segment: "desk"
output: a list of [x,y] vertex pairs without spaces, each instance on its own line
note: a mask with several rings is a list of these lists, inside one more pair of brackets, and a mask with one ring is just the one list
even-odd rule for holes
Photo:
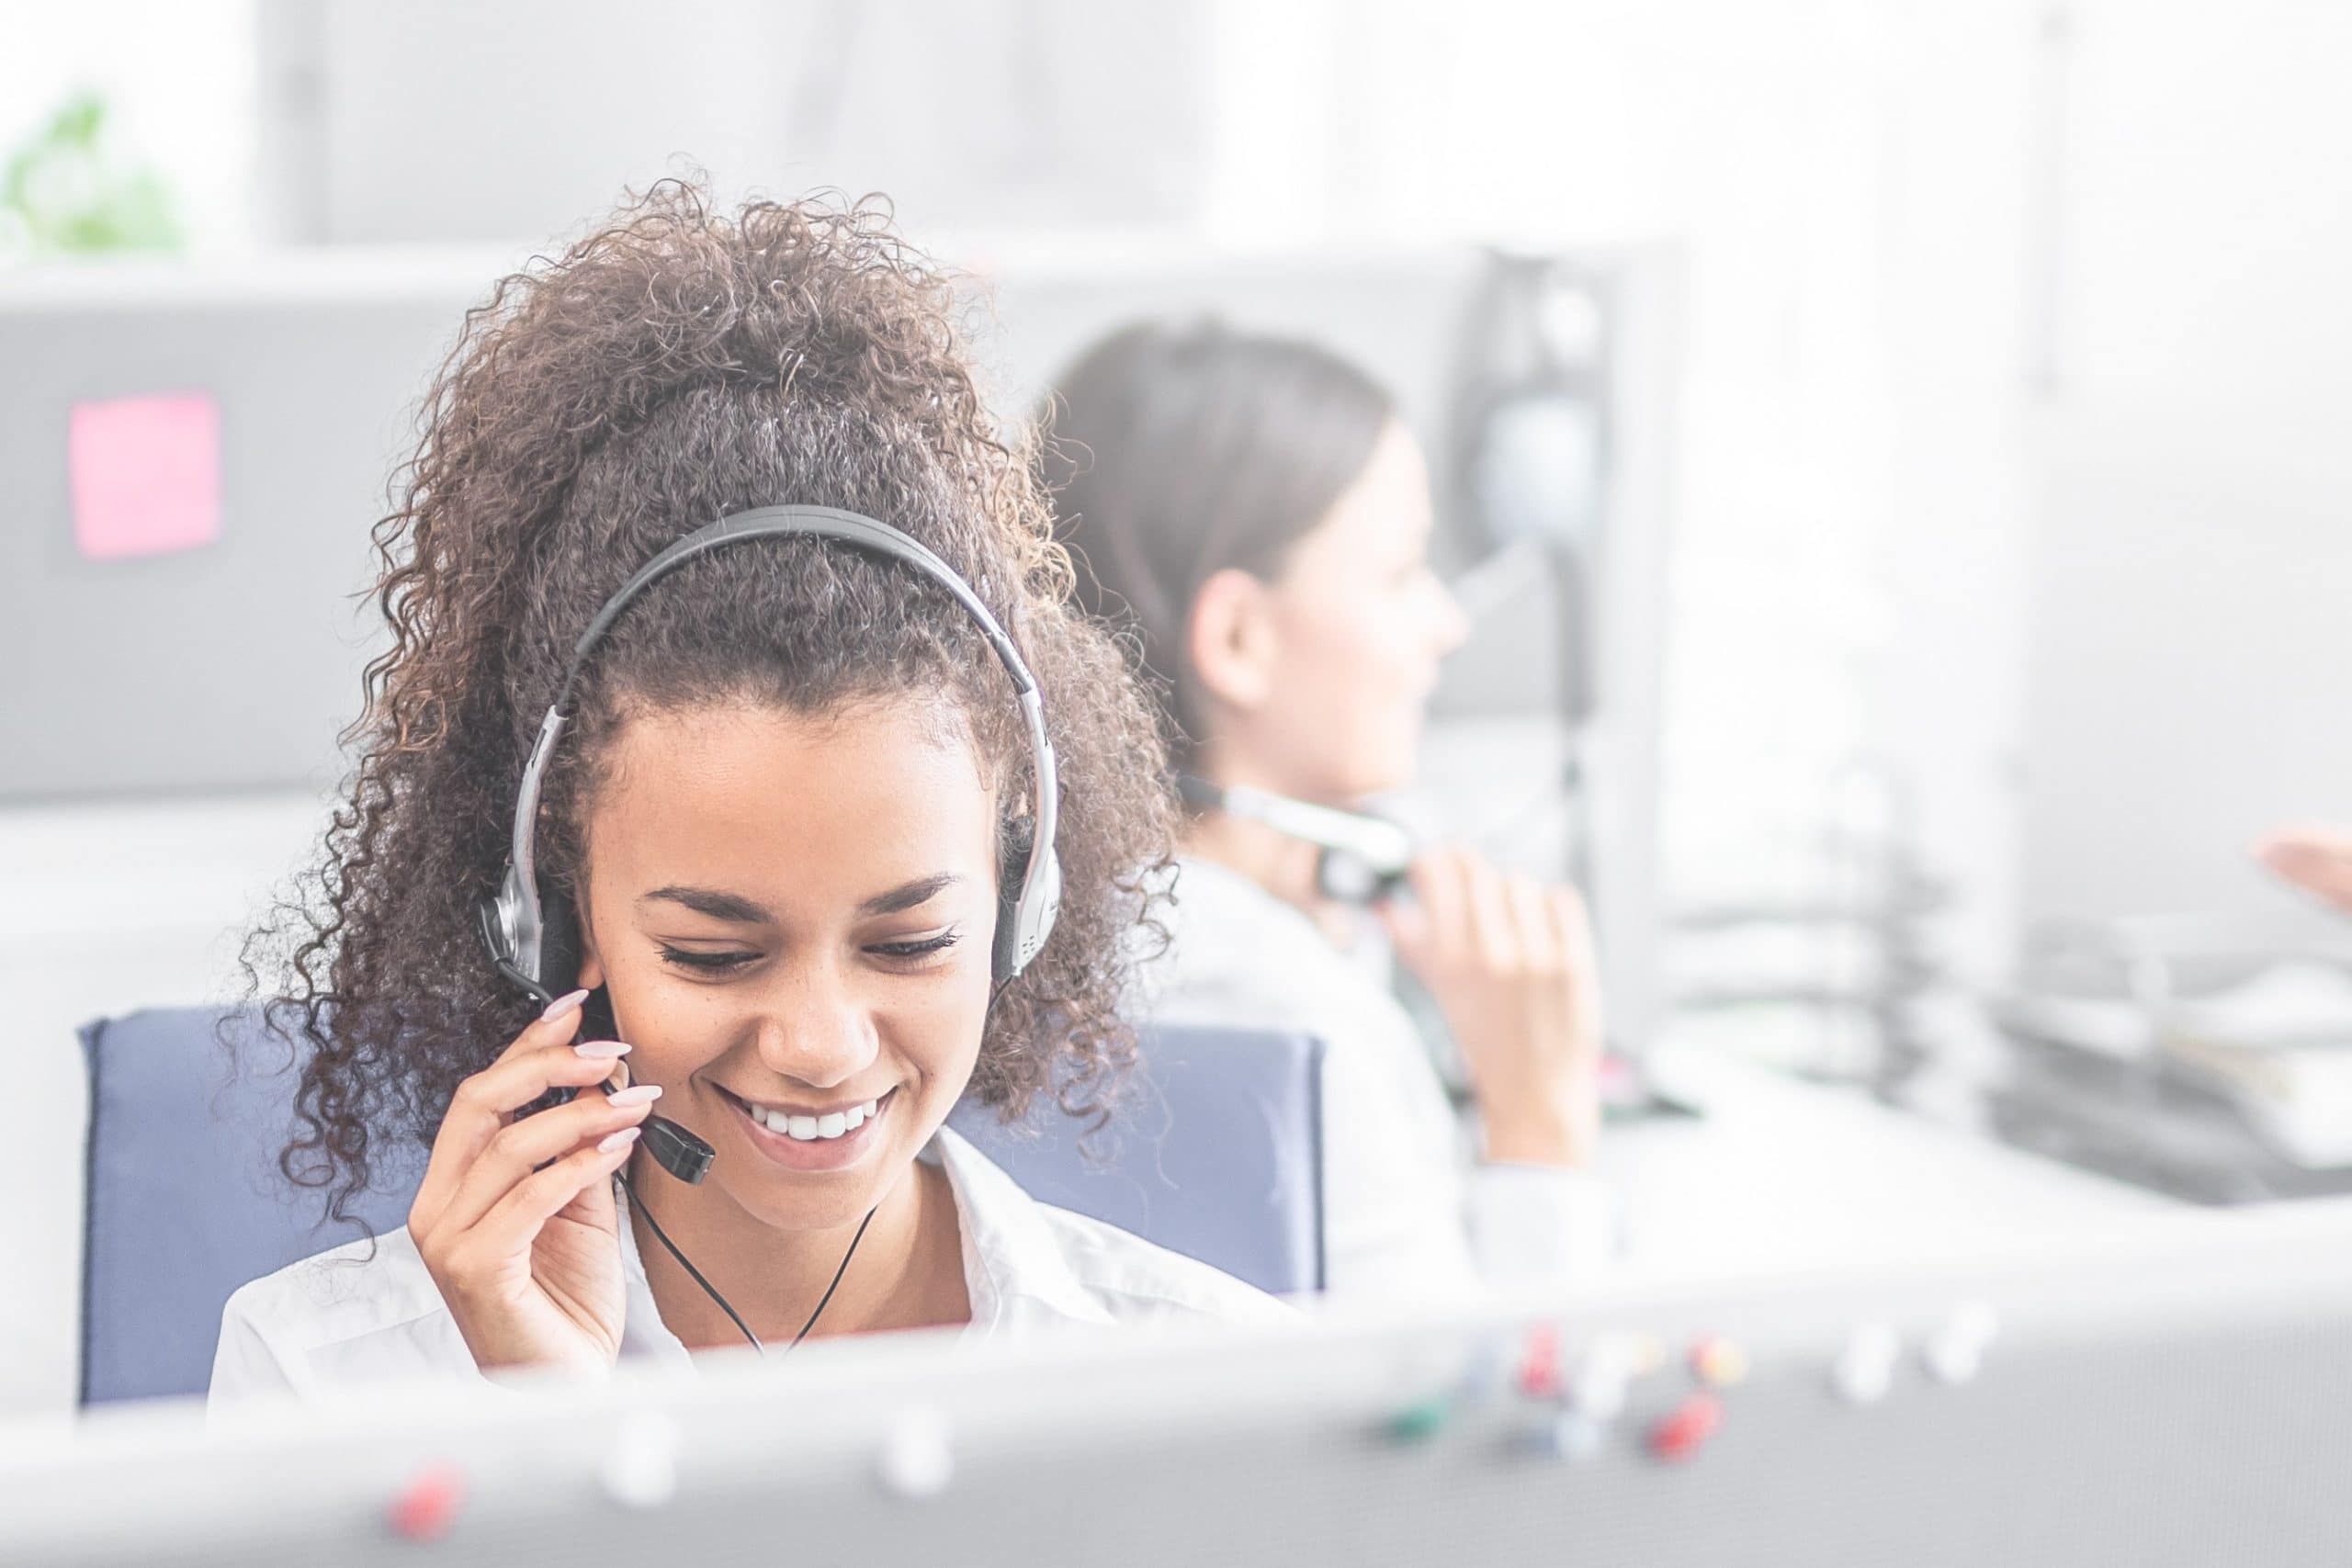
[[1804,1083],[1712,1053],[1687,1051],[1662,1055],[1652,1066],[1660,1088],[1704,1110],[1699,1118],[1666,1117],[1609,1129],[1599,1165],[1619,1201],[1629,1269],[1643,1280],[1843,1268],[1897,1259],[1930,1261],[2078,1235],[2180,1207],[2171,1200],[2009,1148],[1868,1100],[1859,1091]]

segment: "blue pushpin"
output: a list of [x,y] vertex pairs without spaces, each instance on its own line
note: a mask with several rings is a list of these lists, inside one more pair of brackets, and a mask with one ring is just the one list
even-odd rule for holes
[[1531,1446],[1544,1458],[1573,1462],[1587,1461],[1599,1452],[1606,1438],[1606,1424],[1578,1410],[1568,1409],[1539,1425],[1531,1435]]
[[1496,1397],[1503,1389],[1508,1358],[1505,1347],[1493,1335],[1483,1335],[1473,1340],[1457,1382],[1458,1397],[1465,1404],[1482,1404]]

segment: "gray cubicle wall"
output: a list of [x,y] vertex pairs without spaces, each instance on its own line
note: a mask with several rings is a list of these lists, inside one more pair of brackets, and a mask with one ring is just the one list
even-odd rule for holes
[[[114,795],[157,795],[321,784],[336,772],[335,731],[356,712],[370,629],[354,595],[369,581],[369,526],[384,511],[391,465],[411,438],[413,404],[488,268],[373,269],[347,278],[325,260],[225,276],[138,267],[0,284],[0,802]],[[179,552],[120,559],[86,559],[76,547],[68,479],[68,420],[78,402],[186,392],[210,394],[220,410],[221,521],[216,543]]]
[[[308,252],[220,270],[149,265],[0,278],[0,802],[322,787],[340,774],[336,733],[354,716],[380,616],[357,596],[373,576],[368,529],[386,510],[393,468],[414,445],[414,405],[464,314],[520,253]],[[1484,263],[1463,246],[1227,254],[1157,243],[1088,246],[944,246],[971,268],[975,337],[1003,412],[1024,412],[1050,375],[1100,332],[1136,317],[1215,314],[1239,324],[1314,337],[1361,361],[1392,387],[1440,466],[1464,324]],[[1577,258],[1612,284],[1625,311],[1611,386],[1618,448],[1596,629],[1608,764],[1593,779],[1600,853],[1591,858],[1619,1029],[1639,1040],[1652,1014],[1657,769],[1676,276],[1670,255],[1626,252]],[[67,466],[67,425],[76,403],[191,390],[215,398],[220,417],[222,517],[218,542],[187,551],[114,561],[85,558],[75,547]],[[1518,723],[1540,737],[1550,711],[1549,602],[1534,594],[1489,611],[1439,694],[1439,732]],[[1509,739],[1510,771],[1540,773],[1531,745]],[[1444,817],[1474,820],[1488,803],[1463,798]]]
[[[335,731],[357,711],[358,678],[379,617],[356,597],[373,575],[368,528],[387,509],[391,470],[414,443],[414,405],[468,307],[506,265],[504,256],[466,254],[412,261],[369,252],[322,253],[219,273],[141,266],[0,282],[0,802],[317,786],[335,776]],[[1023,410],[1046,377],[1100,331],[1136,316],[1204,313],[1330,341],[1397,387],[1415,423],[1438,429],[1459,317],[1477,272],[1469,251],[1218,257],[1158,247],[1078,254],[1043,249],[979,264],[976,330],[1007,412]],[[220,411],[222,520],[217,543],[175,553],[114,560],[86,559],[75,547],[66,449],[71,411],[84,401],[182,392],[209,393]]]
[[[357,596],[372,578],[368,527],[386,511],[393,468],[414,445],[416,402],[466,310],[509,262],[498,254],[439,254],[418,260],[378,252],[315,252],[221,270],[136,265],[0,280],[0,802],[319,786],[336,776],[336,732],[357,709],[361,667],[379,636],[379,615]],[[1036,252],[976,267],[976,288],[993,299],[973,316],[1001,397],[1015,412],[1092,334],[1133,316],[1206,313],[1332,341],[1397,385],[1417,421],[1438,421],[1455,323],[1476,268],[1468,252],[1217,259],[1157,247],[1149,252]],[[88,559],[75,547],[66,434],[75,404],[179,392],[209,394],[221,418],[221,527],[216,544],[130,559]]]
[[[183,792],[312,784],[333,767],[334,727],[351,713],[372,619],[351,597],[370,577],[367,528],[385,511],[391,468],[413,442],[413,405],[465,309],[506,265],[506,255],[459,252],[412,261],[378,253],[322,252],[217,274],[148,266],[0,281],[0,800]],[[1462,246],[1226,254],[1160,244],[1108,245],[1078,254],[1060,246],[975,257],[976,333],[1008,413],[1026,409],[1047,377],[1105,327],[1141,316],[1216,315],[1238,323],[1320,339],[1359,360],[1396,390],[1440,466],[1464,317],[1481,275],[1479,256]],[[81,401],[190,391],[211,394],[221,411],[223,528],[215,545],[125,561],[84,559],[74,544],[65,431]],[[1440,708],[1494,712],[1542,705],[1541,625],[1514,623],[1544,606],[1516,604],[1457,660]],[[1652,716],[1657,574],[1646,569],[1602,595],[1641,635],[1611,637],[1611,693],[1640,724]],[[1640,257],[1590,257],[1592,266],[1639,286],[1658,271]],[[1631,536],[1653,542],[1663,535],[1660,509],[1645,502],[1626,517]],[[1640,440],[1658,421],[1620,421]],[[1643,321],[1634,345],[1664,336]]]

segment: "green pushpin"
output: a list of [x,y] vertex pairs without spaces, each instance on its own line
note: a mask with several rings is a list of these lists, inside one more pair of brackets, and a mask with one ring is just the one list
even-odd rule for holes
[[1453,1402],[1447,1393],[1436,1393],[1409,1405],[1390,1418],[1389,1427],[1390,1437],[1400,1442],[1418,1443],[1434,1438],[1450,1421],[1453,1414]]

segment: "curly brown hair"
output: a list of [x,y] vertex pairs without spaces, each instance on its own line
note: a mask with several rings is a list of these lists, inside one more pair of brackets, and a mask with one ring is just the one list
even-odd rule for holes
[[[643,562],[686,532],[728,513],[786,502],[834,506],[879,517],[922,540],[963,575],[1012,634],[1042,688],[1063,784],[1061,913],[1048,943],[991,1008],[968,1094],[1014,1118],[1046,1091],[1072,1114],[1100,1114],[1135,1052],[1117,1006],[1139,931],[1153,931],[1172,813],[1154,768],[1155,722],[1112,638],[1070,602],[1071,572],[1035,481],[1034,434],[1000,433],[975,386],[950,277],[896,235],[886,203],[752,202],[725,216],[697,184],[670,180],[627,202],[599,231],[502,281],[474,310],[423,402],[418,452],[396,478],[397,505],[373,530],[391,646],[367,667],[365,712],[345,737],[357,759],[312,871],[245,950],[273,1030],[300,1057],[295,1134],[278,1163],[298,1185],[330,1188],[330,1212],[343,1216],[390,1137],[428,1140],[458,1082],[485,1066],[537,1010],[485,960],[474,910],[502,874],[517,778],[572,643],[601,604]],[[636,713],[749,701],[808,715],[891,694],[944,694],[1012,811],[1028,801],[1030,764],[1003,672],[973,622],[934,584],[865,554],[794,538],[713,552],[677,570],[621,619],[592,660],[548,783],[539,829],[542,880],[569,889],[580,881],[583,812],[617,727]],[[1007,825],[1016,853],[1025,818]]]

